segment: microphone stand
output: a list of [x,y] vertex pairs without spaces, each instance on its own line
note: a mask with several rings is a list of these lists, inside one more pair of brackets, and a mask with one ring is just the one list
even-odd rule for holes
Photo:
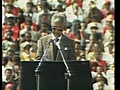
[[35,71],[37,78],[36,76],[37,82],[37,90],[40,90],[40,87],[39,89],[40,85],[39,78],[40,80],[39,70],[42,63],[46,58],[47,60],[46,56],[50,43],[48,43],[47,45],[46,43],[46,48],[42,57]]
[[69,79],[71,75],[69,68],[66,62],[62,52],[59,44],[56,42],[56,44],[62,57],[63,61],[67,71],[67,73],[65,73],[65,79],[67,79],[67,90],[69,90]]

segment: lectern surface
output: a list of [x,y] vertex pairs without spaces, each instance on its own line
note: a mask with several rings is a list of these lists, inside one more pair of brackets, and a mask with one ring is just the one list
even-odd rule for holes
[[[37,79],[36,75],[38,75],[40,76],[39,82],[39,86],[40,90],[67,90],[67,86],[68,84],[67,79],[65,79],[66,68],[63,62],[51,61],[46,61],[42,62],[42,63],[39,69],[39,73],[36,74],[35,71],[35,70],[38,65],[39,61],[32,61],[28,62],[26,61],[22,61],[21,64],[21,75],[20,82],[21,90],[37,90],[37,84],[38,86]],[[90,70],[90,66],[88,61],[70,61],[66,63],[68,64],[68,66],[70,69],[71,75],[72,75],[69,80],[69,90],[92,90],[92,82]]]

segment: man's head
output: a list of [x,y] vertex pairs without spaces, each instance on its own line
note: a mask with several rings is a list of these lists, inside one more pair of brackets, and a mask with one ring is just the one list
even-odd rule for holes
[[99,80],[98,85],[99,90],[104,90],[104,81],[100,81]]
[[47,22],[41,22],[41,25],[40,26],[42,31],[46,31],[48,29],[48,25]]
[[96,33],[98,30],[98,28],[96,24],[92,24],[90,28],[92,33]]
[[11,30],[13,28],[14,24],[15,23],[11,20],[7,20],[6,24],[9,30]]
[[26,32],[24,37],[26,42],[27,40],[28,42],[32,40],[31,39],[32,37],[30,32]]
[[31,19],[27,19],[26,22],[27,31],[30,31],[31,29],[32,24],[32,20]]
[[12,76],[12,72],[13,72],[11,68],[6,68],[4,72],[5,76],[5,79],[9,81],[10,79],[11,81]]
[[13,35],[13,31],[9,30],[7,31],[6,31],[5,35],[5,39],[9,41],[13,41],[12,37]]
[[60,37],[61,36],[64,29],[67,23],[66,18],[64,15],[65,14],[54,14],[52,17],[51,21],[52,31],[52,32],[55,36],[56,37]]
[[34,6],[33,2],[28,2],[27,1],[26,6],[28,12],[32,12],[33,6]]
[[5,7],[6,12],[8,13],[12,13],[13,7],[13,5],[9,4],[8,3]]

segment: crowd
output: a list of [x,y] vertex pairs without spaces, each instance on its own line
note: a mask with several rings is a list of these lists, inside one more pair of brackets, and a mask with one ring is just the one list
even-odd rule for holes
[[9,88],[11,88],[10,90],[18,90],[20,89],[19,85],[20,81],[19,82],[20,72],[20,62],[23,61],[36,61],[36,52],[38,44],[38,40],[42,37],[47,36],[45,35],[51,34],[52,30],[51,25],[51,19],[53,15],[59,13],[63,14],[66,18],[67,22],[62,33],[66,36],[74,40],[75,42],[75,46],[76,60],[79,61],[84,61],[89,60],[91,69],[92,80],[93,86],[93,90],[114,90],[115,82],[114,83],[115,75],[114,71],[115,67],[114,65],[115,63],[115,57],[114,59],[115,51],[115,33],[114,4],[114,0],[2,0],[2,90],[9,90]]

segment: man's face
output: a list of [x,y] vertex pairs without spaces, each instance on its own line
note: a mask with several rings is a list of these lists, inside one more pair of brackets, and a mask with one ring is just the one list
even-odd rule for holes
[[13,8],[9,6],[7,6],[6,9],[7,12],[10,13],[11,13]]
[[12,76],[12,72],[8,70],[6,70],[5,74],[6,80],[9,80]]
[[47,25],[43,24],[41,24],[41,29],[43,30],[47,30]]
[[11,22],[7,22],[7,25],[8,29],[12,29],[13,25]]
[[97,33],[97,30],[99,29],[95,28],[91,28],[92,33]]
[[30,34],[25,34],[25,40],[27,41],[31,41],[31,37],[32,38]]
[[27,5],[27,9],[28,11],[32,11],[33,7],[32,5]]
[[64,28],[64,24],[59,22],[54,22],[56,23],[53,23],[52,27],[52,31],[55,36],[56,37],[60,37],[62,34]]

